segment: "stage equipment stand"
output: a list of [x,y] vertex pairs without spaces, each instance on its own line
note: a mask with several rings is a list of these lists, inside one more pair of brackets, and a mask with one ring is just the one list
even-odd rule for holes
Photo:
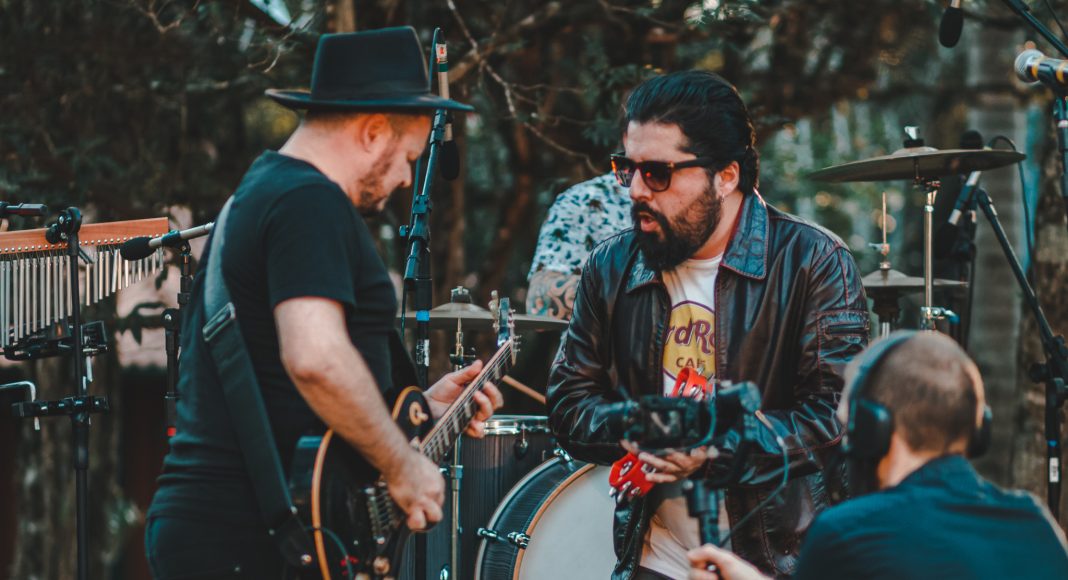
[[[419,185],[420,168],[418,163],[414,175],[413,198],[409,225],[400,229],[400,236],[408,240],[408,254],[404,275],[404,293],[413,295],[413,305],[416,315],[415,339],[413,351],[418,387],[426,391],[429,385],[428,379],[430,359],[429,314],[433,301],[433,282],[431,274],[430,231],[430,215],[432,211],[431,191],[434,177],[445,138],[445,131],[449,112],[445,109],[436,109],[434,116],[429,142],[425,175],[421,189]],[[421,556],[425,556],[427,549],[426,534],[417,534],[415,538],[416,551]],[[425,557],[417,557],[415,576],[421,579],[426,578],[426,564]],[[437,47],[441,37],[441,28],[434,28],[432,46]],[[435,64],[441,64],[434,58],[430,58],[428,68],[428,78],[432,78]]]
[[176,433],[177,411],[176,407],[179,397],[177,390],[179,375],[179,361],[181,337],[180,332],[184,308],[189,302],[191,298],[193,275],[191,249],[188,241],[182,241],[177,247],[179,254],[180,278],[180,287],[177,296],[178,307],[165,309],[162,314],[162,318],[165,335],[165,346],[167,361],[167,380],[165,398],[166,437],[171,439]]
[[1028,372],[1032,381],[1046,385],[1045,406],[1045,435],[1047,446],[1047,501],[1054,518],[1058,518],[1062,471],[1061,460],[1060,428],[1058,416],[1060,408],[1068,397],[1065,386],[1065,378],[1068,374],[1068,349],[1062,336],[1054,336],[1047,319],[999,220],[995,207],[984,188],[976,188],[975,198],[979,207],[989,222],[1036,321],[1046,358],[1045,363],[1034,363]]
[[89,457],[89,431],[92,413],[106,413],[109,409],[107,398],[88,395],[88,383],[92,376],[85,373],[86,352],[83,345],[83,330],[81,325],[79,275],[78,261],[82,253],[77,239],[82,217],[78,209],[72,207],[60,212],[57,222],[47,229],[46,238],[49,243],[66,243],[69,268],[73,349],[73,376],[76,383],[74,396],[67,397],[59,401],[38,401],[18,403],[13,406],[15,416],[25,418],[64,415],[69,417],[72,425],[73,463],[76,475],[77,567],[77,579],[87,580],[89,568],[88,531],[88,479]]

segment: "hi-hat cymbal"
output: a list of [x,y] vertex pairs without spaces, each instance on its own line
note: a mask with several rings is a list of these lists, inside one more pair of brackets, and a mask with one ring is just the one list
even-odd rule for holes
[[[430,329],[455,330],[459,319],[463,330],[488,330],[492,328],[493,317],[490,311],[480,306],[469,303],[462,303],[450,302],[434,308],[429,311],[429,325]],[[543,316],[523,314],[514,314],[513,318],[517,332],[529,331],[560,330],[566,329],[569,321]],[[414,325],[416,321],[414,312],[408,312],[404,318],[406,326]],[[396,320],[401,321],[399,314]]]
[[[869,293],[880,291],[896,291],[901,292],[920,291],[924,290],[924,279],[920,277],[912,277],[895,270],[876,270],[863,277],[862,284]],[[933,287],[966,287],[966,282],[936,278],[933,282]]]
[[954,149],[940,150],[930,147],[915,147],[897,150],[893,154],[828,167],[807,175],[809,179],[828,182],[864,182],[898,180],[933,179],[948,175],[969,173],[973,171],[982,171],[1010,165],[1026,158],[1024,154],[1008,150]]

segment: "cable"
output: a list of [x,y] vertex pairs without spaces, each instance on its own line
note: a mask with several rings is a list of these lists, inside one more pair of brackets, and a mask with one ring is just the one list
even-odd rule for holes
[[778,485],[769,496],[762,501],[741,519],[728,531],[726,535],[716,542],[716,547],[722,547],[725,542],[757,513],[783,492],[788,481],[789,471],[789,462],[786,444],[783,438],[774,432],[773,427],[764,416],[762,412],[758,411],[754,414],[760,422],[771,434],[775,436],[775,440],[780,449],[783,459],[783,472],[782,479]]
[[328,528],[308,526],[305,528],[313,532],[317,531],[321,532],[333,542],[338,550],[344,562],[346,570],[346,580],[355,580],[355,574],[343,543],[337,534]]
[[1049,0],[1043,0],[1048,10],[1061,31],[1062,35],[1068,36],[1068,30],[1067,32],[1050,3]]
[[[1034,243],[1033,236],[1033,223],[1030,209],[1027,197],[1027,190],[1023,165],[1023,160],[1016,162],[1018,169],[1021,188],[1021,194],[1024,216],[1025,243],[1027,251],[1028,272],[1033,259],[1033,247]],[[999,141],[1005,142],[1014,151],[1018,152],[1018,149],[1013,140],[1003,135],[997,135],[990,140],[987,145],[992,148]]]

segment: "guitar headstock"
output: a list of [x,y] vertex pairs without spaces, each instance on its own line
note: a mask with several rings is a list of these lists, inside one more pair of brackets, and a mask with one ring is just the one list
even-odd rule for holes
[[498,298],[497,291],[493,291],[490,307],[494,320],[494,329],[497,334],[497,344],[498,348],[502,346],[510,340],[514,343],[511,350],[511,361],[514,365],[518,349],[518,338],[515,333],[514,311],[510,307],[510,303],[509,298]]

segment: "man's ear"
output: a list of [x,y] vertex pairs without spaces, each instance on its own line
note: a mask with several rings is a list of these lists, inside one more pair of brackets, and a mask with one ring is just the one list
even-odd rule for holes
[[374,153],[386,147],[391,141],[394,135],[394,129],[386,115],[381,113],[372,113],[358,116],[353,125],[354,139],[359,148],[369,153]]
[[740,177],[740,167],[737,161],[733,161],[728,165],[716,173],[716,190],[717,196],[721,199],[733,192],[738,188]]

